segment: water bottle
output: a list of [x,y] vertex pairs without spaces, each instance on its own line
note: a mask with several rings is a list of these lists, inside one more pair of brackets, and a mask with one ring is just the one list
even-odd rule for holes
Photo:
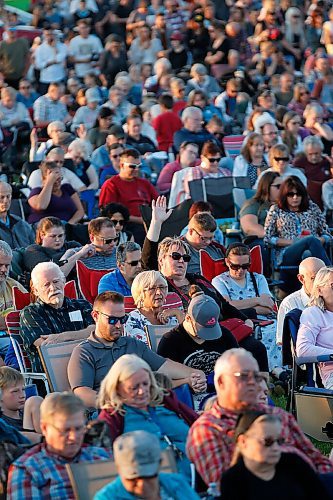
[[215,482],[211,482],[208,487],[206,500],[212,500],[216,498],[220,497],[219,491],[218,490],[217,485]]

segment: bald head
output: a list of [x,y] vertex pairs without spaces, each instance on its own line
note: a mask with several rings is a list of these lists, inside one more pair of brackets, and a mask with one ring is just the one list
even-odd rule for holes
[[12,197],[12,189],[10,185],[6,182],[0,182],[0,219],[4,220],[5,221],[7,217],[7,214],[10,208]]
[[314,257],[308,257],[301,262],[299,268],[298,280],[302,283],[304,290],[309,297],[312,293],[313,283],[316,275],[321,268],[325,267],[325,263],[321,259]]

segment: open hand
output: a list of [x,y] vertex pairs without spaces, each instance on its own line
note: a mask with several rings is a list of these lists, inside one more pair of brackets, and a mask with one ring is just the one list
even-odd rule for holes
[[160,222],[161,224],[167,220],[170,216],[173,210],[167,210],[167,204],[166,197],[164,196],[159,196],[157,199],[152,201],[152,221],[155,222]]

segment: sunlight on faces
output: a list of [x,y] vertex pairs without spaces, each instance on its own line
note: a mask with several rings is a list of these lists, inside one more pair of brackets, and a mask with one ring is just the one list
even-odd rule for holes
[[[122,178],[126,180],[130,180],[138,177],[139,175],[139,170],[141,163],[140,159],[134,158],[130,156],[126,157],[123,157],[120,162],[120,173]],[[137,165],[137,167],[133,168],[134,165]]]
[[183,259],[177,260],[172,259],[171,254],[176,251],[182,255],[186,255],[185,249],[176,245],[171,245],[167,253],[161,254],[159,256],[159,269],[163,275],[167,278],[181,278],[185,276],[187,269],[187,263]]
[[[108,319],[105,315],[117,317],[122,318],[125,314],[125,308],[123,303],[115,303],[108,301],[99,306],[97,310],[92,310],[92,316],[96,324],[96,335],[101,338],[108,342],[112,342],[116,341],[119,337],[123,335],[124,329],[124,325],[121,324],[120,321],[114,325],[109,324]],[[99,311],[104,314],[100,314]]]
[[165,301],[166,296],[168,292],[168,287],[161,280],[157,280],[154,284],[144,290],[144,299],[143,306],[148,309],[153,308],[157,308],[162,307]]
[[137,408],[146,409],[150,402],[150,392],[151,384],[148,372],[142,368],[124,381],[119,383],[117,390],[118,394],[127,405]]
[[[124,263],[119,264],[119,268],[122,273],[126,278],[128,282],[132,282],[136,276],[140,273],[142,269],[141,260],[141,250],[137,250],[133,252],[128,252],[126,255],[126,259]],[[136,262],[138,263],[134,266],[131,265],[132,262]]]
[[281,455],[281,446],[276,441],[270,446],[265,446],[264,441],[270,439],[275,440],[280,439],[282,427],[280,422],[261,422],[257,419],[246,433],[239,436],[237,444],[243,456],[252,462],[256,462],[259,464],[267,464],[274,465],[279,462]]
[[0,402],[0,406],[2,406],[8,410],[12,411],[16,411],[24,409],[25,400],[26,402],[26,397],[23,383],[4,388],[2,390],[2,394]]
[[63,303],[64,298],[64,294],[65,278],[62,274],[60,270],[53,269],[49,270],[40,272],[38,276],[38,280],[34,287],[34,289],[38,297],[45,303],[51,305],[55,307],[61,307]]
[[48,231],[41,233],[42,245],[44,247],[56,250],[58,250],[62,248],[64,244],[65,239],[65,235],[64,228],[60,227],[54,227]]
[[12,196],[12,190],[10,186],[8,184],[4,183],[0,183],[0,214],[3,213],[8,212],[9,209],[11,204]]
[[189,231],[189,235],[188,240],[194,248],[198,250],[206,248],[213,240],[214,238],[214,232],[207,231],[200,229],[194,228],[190,228]]
[[116,241],[117,237],[116,230],[115,228],[107,227],[102,227],[100,231],[97,235],[90,233],[90,239],[91,243],[95,246],[97,252],[102,252],[111,255],[116,245]]
[[78,412],[72,415],[68,415],[60,413],[55,415],[51,422],[49,421],[41,421],[41,430],[46,442],[48,450],[63,457],[63,458],[70,459],[77,455],[80,450],[83,443],[86,422],[83,412]]
[[231,277],[232,278],[236,280],[240,280],[244,279],[248,270],[249,269],[243,269],[242,267],[236,270],[236,266],[245,266],[250,264],[250,256],[248,255],[236,255],[231,253],[226,260],[226,263],[229,269],[229,273]]
[[0,284],[5,282],[7,279],[9,275],[12,259],[12,257],[5,255],[0,252]]

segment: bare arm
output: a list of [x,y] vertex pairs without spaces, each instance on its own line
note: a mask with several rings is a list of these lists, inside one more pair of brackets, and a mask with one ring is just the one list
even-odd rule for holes
[[55,334],[46,335],[42,336],[35,341],[34,344],[37,348],[40,345],[45,345],[59,343],[67,341],[79,340],[83,340],[89,337],[89,336],[94,329],[96,325],[90,325],[83,329],[75,331],[66,331],[61,333]]
[[257,238],[263,238],[265,235],[264,227],[260,224],[258,222],[258,218],[256,215],[250,214],[246,214],[241,217],[240,220],[241,227],[245,234],[248,235],[255,235],[259,237]]
[[97,392],[90,388],[86,387],[77,387],[73,391],[75,395],[79,397],[84,403],[87,408],[96,408],[97,406],[96,400],[97,394]]
[[197,370],[177,362],[167,359],[165,363],[159,368],[158,372],[163,373],[169,377],[177,384],[180,382],[180,385],[184,383],[188,383],[192,389],[196,392],[202,392],[206,390],[206,378],[205,374],[201,370]]
[[97,190],[99,186],[99,182],[97,174],[95,168],[91,165],[90,165],[86,172],[88,176],[90,184],[89,185],[87,188],[89,190]]
[[[90,257],[95,254],[96,250],[94,246],[91,244],[87,244],[78,251],[74,250],[76,249],[71,249],[66,252],[60,260],[59,262],[60,264],[62,260],[68,260],[65,264],[61,266],[61,269],[65,276],[67,277],[70,272],[76,264],[77,260],[82,259],[89,257]],[[67,258],[66,253],[68,252],[75,252]]]
[[29,205],[34,209],[39,211],[48,209],[49,204],[51,199],[53,187],[55,182],[59,179],[59,173],[55,171],[48,170],[46,176],[41,192],[37,195],[31,197],[28,201]]

